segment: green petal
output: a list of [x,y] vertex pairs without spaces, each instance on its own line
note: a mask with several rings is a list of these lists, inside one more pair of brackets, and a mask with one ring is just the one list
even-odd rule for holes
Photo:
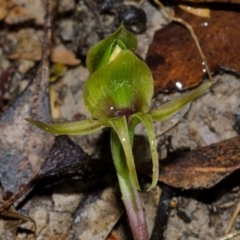
[[111,55],[114,50],[115,46],[117,45],[124,50],[128,50],[133,51],[135,50],[137,44],[137,40],[135,36],[131,33],[125,29],[125,28],[122,24],[115,32],[103,40],[99,42],[91,48],[90,49],[87,55],[86,64],[88,69],[90,73],[91,74],[97,70],[104,66],[109,62]]
[[213,82],[209,82],[203,84],[199,87],[196,89],[177,98],[173,100],[162,105],[156,109],[150,110],[149,113],[154,121],[163,121],[169,118],[176,113],[181,110],[184,106],[192,101],[202,94],[205,91],[210,88],[213,84]]
[[111,63],[95,72],[90,76],[85,85],[83,92],[83,96],[85,105],[94,118],[100,119],[106,117],[110,118],[116,116],[130,115],[136,112],[147,112],[153,93],[153,81],[151,72],[146,64],[137,57],[130,51],[125,50],[120,52],[116,58]]
[[140,186],[139,185],[136,171],[135,166],[134,159],[132,151],[132,147],[131,142],[129,136],[128,128],[127,123],[125,115],[124,117],[112,119],[113,120],[109,120],[109,123],[114,130],[117,134],[122,145],[126,158],[128,169],[133,182],[135,188],[139,190],[140,190]]
[[131,116],[132,119],[137,118],[143,123],[147,131],[149,139],[151,151],[153,166],[152,184],[148,190],[150,190],[154,187],[155,187],[158,181],[159,171],[159,165],[157,148],[156,141],[155,132],[154,128],[153,121],[150,115],[141,113],[137,113]]
[[25,120],[43,130],[46,132],[56,135],[84,135],[92,133],[97,131],[103,128],[108,126],[105,121],[100,121],[92,120],[91,118],[84,120],[76,122],[72,122],[57,124],[46,124],[42,122],[28,118],[25,119]]

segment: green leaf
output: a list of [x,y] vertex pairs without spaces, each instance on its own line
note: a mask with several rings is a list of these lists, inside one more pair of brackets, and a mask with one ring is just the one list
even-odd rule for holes
[[105,121],[98,121],[94,120],[91,118],[84,120],[75,122],[71,122],[58,124],[46,124],[40,121],[34,120],[30,118],[26,118],[25,120],[30,123],[45,131],[46,132],[56,135],[84,135],[92,133],[100,130],[105,127],[109,127],[108,126],[105,119]]
[[[125,117],[117,118],[116,118],[109,120],[109,123],[114,130],[117,134],[122,145],[125,155],[129,172],[133,183],[135,188],[139,190],[140,190],[140,186],[139,185],[136,171],[135,166],[132,150],[132,147],[129,135],[126,117],[124,116]],[[110,144],[112,145],[115,143],[113,142]],[[112,148],[114,147],[113,145]]]
[[133,115],[132,115],[131,119],[137,118],[138,119],[143,123],[147,131],[150,145],[152,158],[153,166],[152,183],[149,189],[147,190],[150,190],[155,187],[158,181],[159,171],[159,165],[157,148],[156,141],[155,132],[153,124],[153,121],[150,115],[142,113],[137,113]]
[[125,50],[120,52],[116,58],[109,64],[95,72],[90,76],[85,85],[83,92],[83,96],[85,105],[94,118],[99,119],[106,117],[112,117],[117,116],[130,115],[136,112],[147,112],[153,93],[153,81],[151,72],[146,64],[135,56],[131,51]]
[[136,38],[133,34],[126,30],[124,26],[122,24],[115,32],[103,40],[99,42],[91,48],[90,49],[87,55],[86,64],[88,69],[90,73],[91,74],[102,67],[108,64],[112,54],[113,53],[116,46],[118,46],[123,50],[127,50],[134,51],[136,47],[137,43],[137,39]]
[[153,109],[149,111],[149,113],[154,121],[162,121],[166,120],[179,111],[187,104],[189,103],[198,97],[204,92],[208,89],[213,85],[213,82],[208,82],[201,85],[201,86],[196,89],[177,98],[173,100],[162,105],[156,109]]

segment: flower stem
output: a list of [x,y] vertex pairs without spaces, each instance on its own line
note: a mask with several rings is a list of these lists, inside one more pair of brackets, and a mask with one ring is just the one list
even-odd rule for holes
[[[122,199],[124,203],[126,209],[130,224],[133,234],[135,240],[148,240],[148,235],[147,226],[141,201],[139,195],[138,191],[135,189],[134,184],[130,175],[127,164],[126,159],[121,142],[116,132],[112,128],[111,133],[111,149],[115,167],[117,172],[118,179],[122,195]],[[129,136],[131,140],[131,145],[133,142],[133,128],[131,131],[129,128]]]

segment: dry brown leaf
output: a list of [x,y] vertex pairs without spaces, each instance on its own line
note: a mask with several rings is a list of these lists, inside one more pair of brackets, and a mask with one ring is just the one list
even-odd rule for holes
[[[202,60],[195,44],[188,30],[183,26],[176,23],[171,23],[162,29],[158,30],[155,34],[153,43],[150,46],[146,60],[153,73],[155,89],[155,92],[160,91],[183,90],[198,85],[202,80],[202,78],[205,73],[204,65],[202,65]],[[176,11],[176,16],[186,20],[193,28],[199,40],[200,44],[207,59],[210,71],[216,74],[221,70],[230,71],[234,73],[240,74],[240,31],[236,31],[239,28],[238,23],[240,20],[240,12],[217,10],[211,10],[211,18],[209,19],[197,17],[178,8]]]
[[[186,189],[197,188],[209,188],[217,183],[230,174],[234,171],[240,168],[240,137],[235,137],[230,139],[195,150],[186,153],[182,153],[180,156],[170,158],[160,162],[159,180],[171,186],[178,188]],[[138,168],[139,172],[144,173],[150,175],[152,170],[150,165],[143,165]]]

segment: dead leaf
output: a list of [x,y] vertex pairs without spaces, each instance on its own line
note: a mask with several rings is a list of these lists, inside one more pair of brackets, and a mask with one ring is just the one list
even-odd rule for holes
[[[42,161],[47,155],[53,144],[54,137],[37,130],[37,129],[28,124],[24,119],[27,117],[37,118],[47,122],[51,122],[51,116],[48,98],[49,70],[49,65],[48,58],[50,53],[51,39],[51,17],[46,18],[45,44],[43,50],[43,57],[41,63],[35,76],[29,85],[21,95],[17,97],[13,103],[8,108],[0,117],[0,150],[1,154],[0,159],[1,166],[0,170],[1,182],[5,190],[17,192],[20,186],[24,184],[38,171]],[[50,3],[47,11],[51,12],[53,7]]]
[[[181,90],[196,86],[201,82],[205,72],[204,64],[202,66],[202,60],[194,42],[190,35],[189,31],[183,26],[176,23],[171,23],[162,29],[158,30],[155,34],[153,43],[149,46],[148,54],[146,60],[153,73],[155,92],[160,91],[164,91]],[[240,12],[217,10],[211,9],[211,19],[200,18],[186,12],[178,8],[176,11],[176,16],[184,19],[192,26],[200,42],[200,44],[207,59],[210,71],[215,74],[219,73],[220,70],[224,70],[238,74],[240,74],[240,31],[237,31],[240,18]]]
[[[236,137],[214,144],[195,150],[186,153],[182,153],[180,156],[170,158],[160,162],[159,181],[163,182],[168,185],[178,188],[186,189],[199,188],[209,188],[213,186],[230,174],[234,171],[240,168],[240,137]],[[138,167],[139,172],[151,175],[151,165],[143,165]]]
[[80,179],[87,179],[91,178],[96,175],[97,171],[94,172],[92,166],[92,162],[89,157],[82,149],[79,145],[74,142],[67,136],[59,136],[55,138],[54,144],[48,155],[44,160],[41,167],[39,172],[26,184],[21,189],[21,190],[14,194],[9,197],[5,197],[6,201],[0,206],[0,213],[5,209],[12,205],[14,202],[20,198],[27,192],[38,184],[42,184],[42,182],[47,182],[50,184],[49,180],[52,179],[54,183],[55,183],[64,178],[67,178],[72,176],[76,176]]
[[63,177],[69,175],[76,175],[81,178],[93,177],[94,173],[92,169],[91,162],[89,157],[78,144],[74,142],[67,136],[58,136],[55,138],[55,142],[52,148],[47,157],[44,161],[41,167],[40,171],[36,176],[33,181],[37,181],[53,177]]

